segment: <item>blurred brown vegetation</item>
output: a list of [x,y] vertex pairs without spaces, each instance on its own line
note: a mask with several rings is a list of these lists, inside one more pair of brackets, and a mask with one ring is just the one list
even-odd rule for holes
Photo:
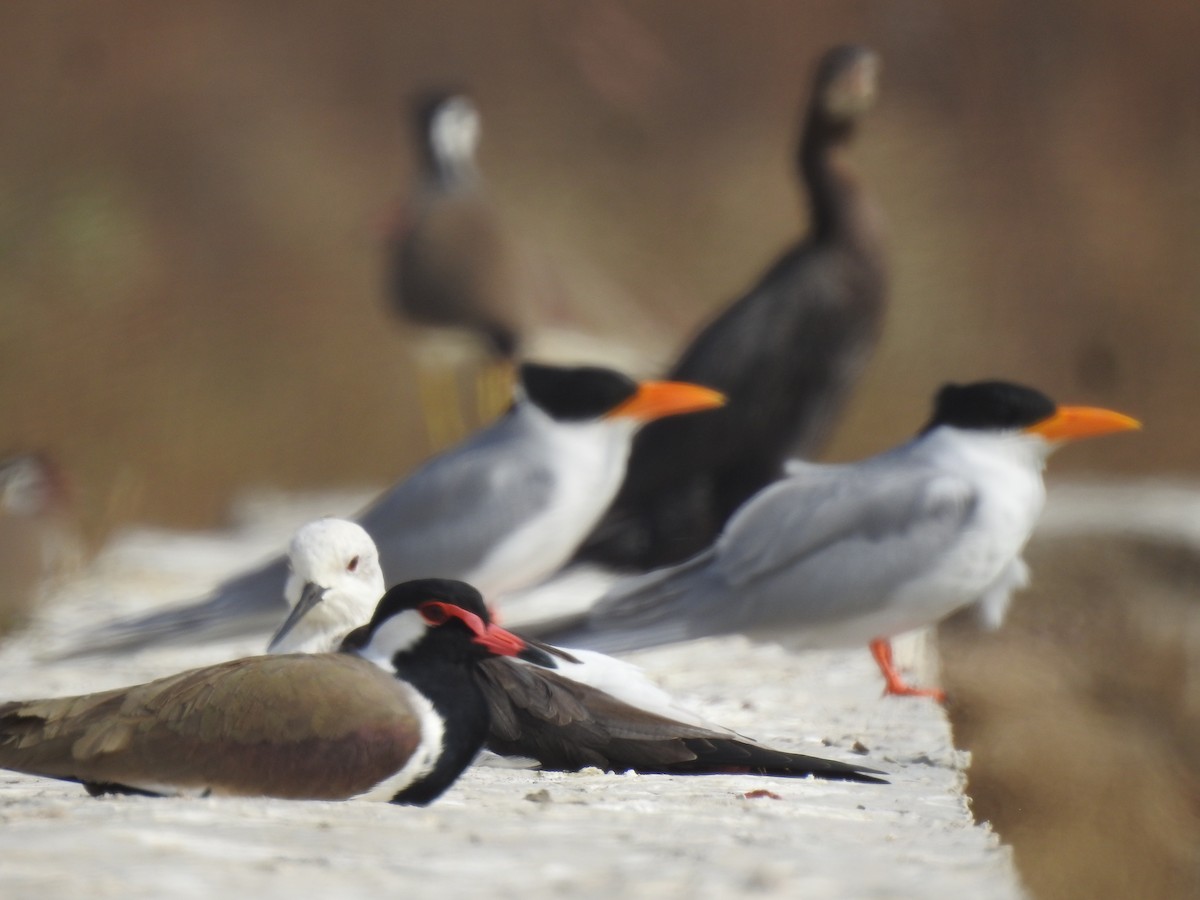
[[968,786],[976,817],[990,822],[1013,847],[1018,867],[1033,896],[1061,900],[1200,897],[1200,661],[1200,554],[1193,548],[1127,537],[1097,536],[1035,540],[1028,555],[1034,586],[1018,596],[1008,622],[998,634],[983,634],[954,622],[942,626],[939,642],[956,743],[973,751]]
[[237,486],[388,481],[425,455],[405,337],[380,304],[383,251],[372,224],[404,193],[412,166],[400,101],[414,87],[447,82],[472,86],[486,115],[483,163],[496,201],[516,226],[563,264],[578,316],[597,306],[635,307],[663,327],[648,364],[667,359],[697,324],[745,285],[802,224],[788,165],[798,106],[815,56],[834,41],[863,40],[885,57],[884,97],[856,152],[862,173],[889,213],[896,290],[886,340],[834,451],[840,457],[866,454],[906,436],[923,417],[931,390],[942,381],[1000,374],[1033,382],[1066,399],[1109,403],[1148,420],[1147,438],[1081,447],[1055,469],[1194,470],[1200,431],[1179,414],[1197,377],[1200,324],[1200,57],[1194,51],[1200,8],[1193,2],[816,3],[550,2],[404,4],[372,2],[52,2],[0,6],[0,448],[49,447],[73,476],[91,535],[130,518],[193,525],[215,521]]

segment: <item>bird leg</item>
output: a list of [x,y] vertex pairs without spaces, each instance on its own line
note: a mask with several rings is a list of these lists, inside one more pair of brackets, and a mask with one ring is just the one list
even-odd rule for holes
[[870,650],[885,679],[885,695],[908,696],[929,696],[940,702],[945,702],[945,692],[939,689],[916,688],[907,684],[895,666],[891,643],[886,639],[877,639],[870,642]]
[[515,370],[511,361],[506,359],[490,360],[477,370],[475,390],[476,414],[481,425],[489,424],[503,412],[512,400]]
[[437,452],[462,439],[468,432],[461,413],[456,373],[439,366],[422,366],[417,369],[419,400],[431,452]]

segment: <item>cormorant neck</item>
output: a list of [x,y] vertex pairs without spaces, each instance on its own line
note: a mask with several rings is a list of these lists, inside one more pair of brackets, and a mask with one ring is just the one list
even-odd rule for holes
[[395,663],[396,677],[408,682],[431,703],[436,713],[444,721],[441,751],[432,769],[394,796],[390,802],[406,805],[426,805],[441,795],[473,760],[485,741],[490,727],[490,714],[486,699],[476,680],[474,659],[426,659],[418,661],[401,653]]
[[423,147],[423,163],[427,178],[439,189],[450,190],[472,187],[478,183],[479,179],[478,171],[472,154],[468,152],[446,153],[426,143]]
[[857,179],[845,155],[856,130],[856,124],[852,119],[833,118],[819,108],[812,108],[807,118],[800,146],[799,161],[800,176],[807,189],[810,208],[810,225],[812,237],[817,242],[854,232],[859,223],[862,203]]

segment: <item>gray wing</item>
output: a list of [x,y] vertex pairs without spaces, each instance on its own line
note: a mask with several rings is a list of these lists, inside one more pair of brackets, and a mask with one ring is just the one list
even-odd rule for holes
[[87,629],[68,651],[56,658],[65,659],[127,651],[153,644],[181,644],[225,639],[259,631],[265,632],[279,625],[288,610],[283,594],[289,570],[287,556],[281,555],[253,570],[226,580],[200,600],[151,613],[123,618],[97,629]]
[[729,632],[801,627],[846,618],[877,608],[899,586],[928,570],[958,537],[976,509],[977,495],[970,482],[930,470],[848,466],[812,469],[779,482],[757,495],[735,515],[714,547],[680,566],[623,582],[598,603],[582,627],[538,636],[559,643],[611,652]]
[[[547,504],[554,489],[548,462],[524,445],[518,422],[511,415],[449,453],[440,455],[384,494],[355,518],[378,544],[386,585],[421,577],[464,578],[504,536]],[[287,609],[283,594],[288,572],[287,558],[282,554],[256,569],[227,580],[199,601],[140,616],[125,618],[87,634],[60,658],[117,652],[157,643],[186,643],[227,638],[278,627]]]
[[555,487],[549,461],[526,445],[516,421],[510,416],[450,453],[441,455],[423,466],[356,517],[377,544],[387,586],[422,577],[465,578],[501,540],[548,505]]

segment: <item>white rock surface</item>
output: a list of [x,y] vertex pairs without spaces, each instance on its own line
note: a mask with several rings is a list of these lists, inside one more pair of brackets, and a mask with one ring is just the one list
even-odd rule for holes
[[[714,720],[779,747],[858,761],[889,771],[893,784],[879,786],[733,775],[688,777],[548,773],[473,768],[439,801],[427,810],[377,804],[208,799],[90,798],[77,786],[0,772],[0,893],[4,898],[305,897],[639,897],[970,898],[986,900],[1023,896],[1009,854],[987,827],[974,824],[962,792],[964,755],[954,750],[942,710],[926,699],[881,699],[881,682],[866,650],[796,656],[731,637],[645,652],[633,657],[673,692]],[[259,652],[263,640],[147,651],[118,659],[44,660],[89,624],[196,595],[220,578],[283,547],[291,529],[314,512],[311,503],[258,505],[230,533],[184,534],[145,530],[124,534],[76,581],[59,587],[31,628],[0,648],[0,699],[92,691],[142,681],[206,662]],[[322,512],[346,513],[357,506],[358,497],[323,503]]]

